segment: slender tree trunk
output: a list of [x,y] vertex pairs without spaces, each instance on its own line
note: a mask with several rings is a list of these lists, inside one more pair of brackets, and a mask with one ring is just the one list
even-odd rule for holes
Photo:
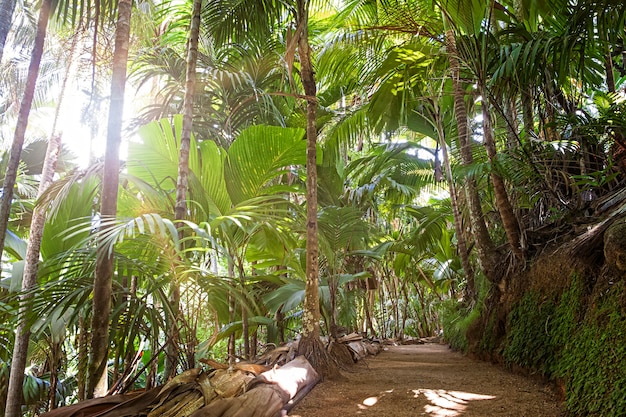
[[275,317],[278,333],[278,342],[282,344],[283,343],[285,342],[285,337],[284,318],[284,314],[282,310],[282,306],[281,306],[276,313]]
[[[229,365],[233,365],[235,363],[236,355],[236,341],[235,334],[231,333],[228,340],[228,345],[227,350]],[[235,300],[233,296],[229,292],[228,297],[229,319],[230,323],[235,322],[236,313],[236,309]],[[228,273],[229,277],[233,282],[234,274],[234,264],[232,260],[232,256],[230,256],[228,262]]]
[[44,0],[39,15],[35,40],[31,56],[25,87],[19,112],[5,175],[4,180],[2,195],[0,199],[0,255],[3,250],[9,220],[14,188],[15,184],[28,121],[29,115],[31,109],[43,51],[50,11],[51,4],[51,0]]
[[[246,303],[242,303],[241,306],[242,337],[243,343],[243,356],[247,361],[250,357],[250,337],[248,317],[248,313]],[[242,298],[245,298],[245,287],[246,283],[244,266],[242,259],[238,259],[239,282],[241,293]]]
[[[61,133],[57,131],[57,125],[64,99],[65,92],[71,69],[77,39],[75,36],[70,52],[68,63],[56,109],[50,137],[48,143],[37,196],[38,201],[52,183],[61,147]],[[46,216],[46,208],[39,205],[34,207],[30,228],[30,232],[23,274],[22,291],[26,291],[36,286],[40,252]],[[30,331],[22,320],[26,307],[25,305],[20,313],[20,318],[16,333],[16,337],[11,365],[11,370],[15,377],[9,380],[8,394],[12,401],[21,400],[22,393],[23,375],[26,363],[26,354],[28,350]],[[53,388],[52,377],[56,370],[51,367],[51,384],[50,391],[51,408],[55,407],[54,399],[56,387]],[[57,357],[53,354],[53,361],[51,366],[56,366]],[[22,377],[18,378],[21,373]]]
[[[115,217],[117,210],[117,201],[119,181],[119,148],[121,140],[121,136],[130,31],[130,23],[132,7],[132,0],[120,0],[118,6],[118,17],[116,29],[115,44],[112,66],[112,75],[109,113],[101,199],[100,215],[102,219],[109,220]],[[107,391],[107,367],[109,318],[110,314],[114,260],[113,249],[99,244],[97,255],[93,295],[93,308],[91,328],[91,352],[88,369],[87,392],[88,398],[105,395]]]
[[77,397],[78,401],[83,401],[86,397],[86,385],[88,361],[88,345],[89,337],[87,321],[81,311],[78,324],[79,330],[78,340],[77,375]]
[[59,379],[58,377],[60,364],[61,348],[61,344],[53,342],[51,344],[51,350],[49,354],[50,366],[50,383],[48,399],[49,405],[49,410],[53,410],[57,408],[56,394],[57,392]]
[[515,105],[515,97],[504,97],[505,102],[504,107],[505,116],[507,120],[506,124],[507,138],[507,147],[510,149],[517,149],[519,146],[518,138],[519,126],[517,112]]
[[332,274],[328,279],[328,283],[329,289],[330,318],[329,333],[332,338],[337,339],[338,327],[337,306],[338,284],[336,275]]
[[608,92],[612,93],[616,93],[616,87],[614,74],[613,67],[613,62],[609,48],[608,49],[608,45],[606,48],[607,50],[605,54],[605,58],[606,78],[607,88]]
[[318,224],[317,179],[317,135],[316,118],[317,100],[316,95],[317,91],[310,53],[311,53],[308,37],[308,12],[309,0],[297,0],[298,26],[301,31],[298,43],[298,50],[301,66],[301,79],[307,100],[307,148],[306,169],[307,173],[306,186],[307,190],[306,259],[306,278],[304,308],[302,322],[302,336],[298,346],[299,353],[304,355],[322,378],[336,374],[337,370],[320,340],[320,320],[321,316],[319,304]]
[[508,193],[503,179],[498,172],[496,167],[497,159],[497,153],[490,113],[489,108],[489,100],[487,96],[487,92],[483,84],[482,89],[483,135],[485,148],[490,162],[492,166],[490,175],[494,189],[495,198],[498,209],[508,241],[512,251],[519,260],[524,259],[524,253],[521,246],[519,223],[509,199]]
[[[12,198],[27,125],[44,47],[50,11],[51,0],[44,0],[39,15],[36,36],[28,72],[26,85],[19,113],[5,178],[3,193],[0,202],[0,255],[3,250],[10,212]],[[24,320],[24,315],[27,307],[23,304],[19,312],[19,320],[10,373],[8,395],[4,416],[13,417],[21,416],[22,391],[30,331]],[[31,238],[33,242],[27,248],[26,268],[23,275],[22,289],[27,290],[36,285],[37,269],[43,224],[43,211],[39,209],[40,213],[34,213],[33,221],[42,224],[41,230],[35,230]],[[49,172],[50,181],[43,179],[40,185],[40,194],[49,184],[57,161],[50,161],[47,167]],[[51,138],[53,148],[60,138]],[[39,247],[34,243],[39,240]],[[52,147],[49,143],[48,150]]]
[[405,329],[408,312],[409,306],[409,300],[408,293],[405,282],[401,282],[401,292],[403,296],[404,301],[404,305],[402,309],[402,316],[401,335],[401,339],[404,339],[405,333]]
[[466,234],[463,228],[462,218],[458,203],[457,195],[457,191],[452,172],[445,135],[440,112],[438,107],[436,107],[436,123],[439,140],[439,145],[442,151],[443,161],[445,173],[449,188],[450,199],[453,216],[454,227],[457,240],[457,249],[466,278],[465,297],[469,300],[476,301],[475,280],[474,270],[469,259],[469,253],[466,238]]
[[[469,210],[469,215],[476,246],[478,258],[485,276],[492,282],[498,281],[495,269],[497,259],[494,246],[486,226],[483,216],[480,198],[478,193],[476,181],[473,177],[468,176],[465,180],[465,188]],[[446,44],[450,66],[454,95],[454,106],[462,161],[465,166],[473,165],[473,159],[470,139],[468,133],[468,126],[467,113],[464,99],[465,95],[460,78],[460,65],[457,52],[455,35],[449,28],[446,32]]]
[[520,97],[522,109],[522,117],[524,126],[524,130],[528,136],[534,135],[535,132],[534,127],[533,104],[532,99],[532,90],[528,87],[522,91]]
[[12,24],[12,19],[17,1],[15,0],[0,0],[0,62],[2,61],[3,53],[6,40]]
[[[180,147],[176,193],[175,219],[179,228],[179,239],[183,238],[183,229],[179,221],[186,219],[187,204],[186,206],[188,184],[189,166],[190,141],[193,124],[193,106],[196,78],[196,70],[200,25],[200,17],[202,6],[202,0],[194,0],[190,25],[187,54],[185,92],[183,106],[183,122],[180,142]],[[169,378],[175,374],[178,359],[180,336],[178,332],[178,324],[180,312],[180,286],[175,280],[171,285],[169,301],[173,314],[171,319],[173,323],[170,327],[169,341],[166,351],[165,378]]]
[[366,296],[364,300],[364,305],[366,324],[366,328],[365,330],[369,332],[372,337],[376,334],[374,329],[372,317],[372,312],[374,305],[374,290],[368,290]]

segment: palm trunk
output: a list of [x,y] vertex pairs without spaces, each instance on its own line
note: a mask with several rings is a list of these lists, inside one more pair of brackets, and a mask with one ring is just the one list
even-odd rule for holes
[[0,3],[0,63],[2,60],[4,47],[6,42],[6,40],[12,24],[12,19],[17,1],[15,0],[2,0]]
[[61,365],[61,344],[52,342],[50,348],[49,358],[50,362],[50,374],[49,378],[50,384],[48,396],[49,410],[53,410],[57,408],[56,393],[57,393],[59,378],[59,369]]
[[495,166],[497,157],[497,153],[491,120],[491,115],[489,109],[489,101],[485,87],[482,85],[482,103],[484,143],[489,160],[492,166],[490,175],[494,189],[496,203],[508,241],[512,251],[519,260],[524,259],[524,253],[521,247],[520,231],[517,217],[513,210],[504,181],[498,172]]
[[315,369],[323,377],[333,375],[336,371],[328,354],[320,340],[320,328],[319,285],[318,281],[319,271],[318,256],[319,252],[318,243],[318,224],[317,213],[318,209],[317,194],[317,135],[316,118],[317,100],[316,95],[317,91],[310,53],[310,47],[308,39],[308,10],[309,0],[297,0],[298,26],[301,31],[298,43],[298,50],[301,66],[301,79],[307,100],[307,126],[306,130],[307,142],[307,149],[306,168],[307,174],[306,185],[307,191],[306,258],[306,276],[304,309],[302,321],[302,336],[298,346],[299,353],[304,355]]
[[337,339],[338,328],[337,305],[338,284],[337,279],[335,274],[332,274],[328,279],[329,292],[330,316],[329,334],[333,339]]
[[0,255],[3,250],[9,220],[14,188],[15,184],[28,121],[29,115],[31,109],[43,51],[50,11],[51,4],[51,0],[45,0],[42,4],[39,15],[35,40],[31,56],[25,87],[16,125],[14,136],[3,184],[2,198],[0,198]]
[[[109,220],[115,217],[117,210],[117,201],[119,181],[119,148],[121,140],[121,134],[130,32],[130,22],[132,7],[132,0],[120,0],[118,6],[118,17],[116,29],[115,44],[112,67],[111,93],[107,133],[107,140],[105,156],[101,200],[100,215],[102,219]],[[112,249],[99,244],[97,254],[95,276],[94,282],[91,345],[91,352],[88,369],[87,392],[88,398],[105,395],[107,391],[107,372],[109,316],[110,315],[114,258]]]
[[[185,91],[183,106],[183,122],[180,143],[180,147],[176,193],[175,218],[179,232],[179,239],[184,238],[180,221],[185,219],[187,207],[186,203],[188,186],[190,141],[193,122],[193,103],[195,91],[196,75],[196,64],[197,60],[200,25],[200,15],[202,7],[202,0],[194,0],[190,26],[190,30],[187,55]],[[175,374],[179,350],[179,334],[177,330],[180,312],[180,286],[175,280],[171,285],[169,301],[173,316],[170,318],[173,322],[168,335],[168,344],[166,351],[165,378],[167,379]]]
[[[231,333],[228,340],[228,345],[227,350],[229,365],[234,365],[236,357],[236,341],[235,334]],[[235,300],[232,294],[229,293],[228,296],[229,320],[230,324],[234,322],[236,317],[236,309]],[[228,275],[231,281],[234,281],[234,264],[232,260],[232,256],[229,256],[228,265]]]
[[79,332],[77,344],[78,344],[77,365],[77,397],[78,401],[83,401],[86,397],[86,381],[88,361],[88,348],[89,336],[87,322],[82,311],[81,311],[78,322]]
[[[250,336],[249,327],[247,306],[242,302],[241,309],[242,335],[243,345],[243,356],[246,360],[250,359]],[[242,299],[245,298],[245,287],[246,285],[245,272],[242,258],[238,260],[239,281]]]
[[[10,212],[12,198],[27,125],[42,57],[50,11],[51,0],[44,0],[39,15],[36,36],[27,77],[27,81],[21,105],[6,173],[4,187],[0,207],[0,255],[3,250]],[[23,304],[18,313],[20,317],[13,353],[5,415],[9,417],[17,417],[21,415],[22,392],[30,331],[23,319],[27,307]],[[44,219],[44,210],[38,209],[33,216],[33,221],[42,226],[37,230],[32,231],[31,237],[32,241],[27,248],[27,254],[23,279],[22,287],[25,291],[36,285],[37,269]],[[51,160],[47,166],[48,182],[43,177],[40,185],[40,194],[50,184],[57,161]],[[52,150],[61,138],[51,138],[47,152]],[[53,154],[49,154],[53,160]],[[38,239],[39,245],[35,244]]]
[[524,127],[524,132],[525,130],[527,137],[535,134],[534,126],[533,103],[532,90],[528,87],[521,91],[520,97],[522,109],[522,115]]
[[517,149],[519,144],[518,139],[519,126],[516,107],[515,106],[515,97],[505,97],[504,100],[505,100],[504,109],[506,121],[507,141],[507,147],[510,149]]
[[374,291],[376,290],[368,290],[363,302],[364,302],[364,306],[366,323],[366,327],[365,331],[368,332],[372,336],[376,335],[374,328],[372,317],[372,312],[374,308],[375,304]]
[[438,107],[436,107],[436,124],[439,141],[439,145],[442,151],[443,161],[447,182],[448,182],[451,206],[453,214],[453,219],[457,243],[457,249],[466,278],[465,297],[469,300],[476,300],[475,281],[474,271],[469,258],[469,253],[466,240],[466,235],[463,229],[461,213],[459,207],[457,197],[457,191],[452,172],[445,135],[440,114]]
[[[480,198],[478,192],[476,182],[473,177],[465,177],[465,189],[469,211],[469,215],[476,246],[478,258],[485,276],[492,282],[498,281],[495,269],[497,258],[494,246],[486,226],[483,216]],[[473,159],[470,139],[468,133],[468,121],[464,98],[465,94],[460,79],[460,65],[457,52],[455,35],[449,28],[446,32],[446,44],[453,85],[454,105],[462,161],[464,166],[469,166],[473,164]]]

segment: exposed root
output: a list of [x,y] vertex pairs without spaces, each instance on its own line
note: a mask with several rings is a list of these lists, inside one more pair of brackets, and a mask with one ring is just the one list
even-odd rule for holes
[[318,373],[323,380],[330,379],[335,379],[341,376],[338,365],[333,359],[322,343],[318,338],[303,337],[299,342],[298,347],[298,354],[304,356]]
[[356,362],[354,357],[348,345],[331,341],[328,350],[331,357],[335,362],[340,369],[345,370],[350,368]]

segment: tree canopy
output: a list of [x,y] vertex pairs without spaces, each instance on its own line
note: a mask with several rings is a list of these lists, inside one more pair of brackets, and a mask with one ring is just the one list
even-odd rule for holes
[[[98,384],[104,393],[158,385],[207,357],[228,361],[253,358],[262,350],[301,337],[303,352],[323,375],[334,371],[330,342],[349,332],[397,339],[445,334],[449,339],[488,302],[506,303],[522,290],[515,278],[551,247],[572,240],[573,252],[590,262],[599,262],[602,236],[589,231],[611,210],[611,222],[623,212],[625,172],[626,5],[620,1],[343,0],[339,1],[209,0],[0,2],[0,150],[2,273],[0,283],[0,407],[8,416],[38,413],[93,396]],[[25,377],[9,384],[9,372]]]

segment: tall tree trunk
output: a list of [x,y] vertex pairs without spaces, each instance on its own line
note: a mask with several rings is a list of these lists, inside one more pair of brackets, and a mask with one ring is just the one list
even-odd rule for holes
[[[132,7],[132,0],[120,0],[118,4],[118,16],[115,39],[115,45],[112,66],[112,74],[106,150],[105,154],[100,213],[102,219],[109,220],[115,217],[117,210],[117,201],[119,181],[119,148],[121,140],[121,136],[130,31],[130,23]],[[107,372],[109,320],[110,315],[114,258],[112,248],[99,244],[97,254],[93,296],[93,309],[91,327],[91,353],[89,359],[87,387],[87,397],[101,396],[107,394]]]
[[[483,216],[480,198],[478,193],[476,181],[473,177],[469,176],[465,178],[465,188],[470,220],[479,262],[486,277],[492,282],[499,281],[495,269],[497,258],[494,245],[489,235]],[[469,166],[473,165],[473,159],[470,139],[468,133],[468,121],[464,98],[465,94],[460,78],[460,64],[456,47],[456,40],[452,29],[447,29],[446,34],[446,45],[453,85],[454,105],[462,161],[464,166]]]
[[[246,360],[250,359],[250,334],[249,327],[247,306],[245,302],[241,302],[241,307],[242,336],[243,346],[243,356]],[[238,268],[239,282],[241,293],[242,300],[245,298],[246,284],[245,272],[242,258],[237,258]]]
[[[235,363],[236,355],[236,340],[234,332],[229,335],[227,350],[229,365],[233,365]],[[228,297],[229,321],[231,323],[235,322],[236,314],[236,310],[235,297],[230,293],[226,296]],[[235,276],[233,257],[229,255],[228,262],[228,275],[232,282],[234,282],[234,274]]]
[[32,104],[42,56],[43,52],[51,6],[51,0],[44,0],[39,15],[36,34],[27,76],[24,93],[19,111],[11,149],[4,179],[2,195],[0,199],[0,255],[2,254],[9,220],[14,188],[15,184],[29,116]]
[[372,317],[372,313],[375,305],[375,290],[368,289],[365,297],[363,301],[364,302],[364,306],[366,323],[366,327],[365,331],[369,333],[371,337],[376,335],[374,328]]
[[496,203],[508,241],[512,251],[518,259],[523,260],[524,254],[521,244],[519,223],[509,199],[508,193],[503,179],[499,173],[496,166],[497,160],[497,153],[489,107],[488,92],[483,84],[482,89],[482,98],[483,132],[484,144],[491,166],[490,176],[494,189]]
[[[51,0],[44,0],[39,15],[36,36],[28,72],[26,85],[19,113],[13,142],[5,176],[5,182],[0,207],[0,256],[4,246],[14,188],[29,115],[31,107],[43,52],[50,12]],[[10,374],[8,396],[4,416],[13,417],[21,416],[22,389],[30,332],[24,320],[26,306],[22,305],[19,312],[19,320],[14,348]],[[23,289],[29,289],[36,284],[37,270],[44,217],[36,218],[43,215],[44,211],[40,207],[33,216],[33,221],[41,224],[40,230],[35,230],[31,236],[32,242],[28,245],[22,284]],[[41,174],[48,174],[49,179],[43,178],[40,184],[39,193],[43,192],[51,182],[55,167],[56,161],[52,160],[47,165],[48,171]],[[52,151],[61,138],[52,136],[47,152]],[[50,154],[50,158],[54,159],[54,155]],[[35,244],[38,239],[39,245]]]
[[6,40],[12,24],[12,19],[17,1],[15,0],[0,0],[0,62],[2,61],[3,53]]
[[436,120],[436,126],[439,139],[439,145],[442,151],[444,169],[449,189],[450,199],[453,216],[453,220],[457,242],[457,249],[466,278],[465,297],[469,300],[476,301],[475,280],[474,270],[470,261],[465,231],[463,229],[463,225],[461,213],[459,209],[457,191],[452,172],[444,129],[439,108],[435,102]]
[[297,25],[300,31],[300,36],[298,40],[298,50],[301,66],[301,79],[307,100],[307,149],[306,168],[307,174],[306,185],[307,191],[306,258],[306,276],[304,309],[302,321],[302,336],[298,346],[299,353],[304,355],[322,378],[333,375],[338,371],[320,340],[320,320],[321,316],[319,302],[318,226],[317,177],[317,129],[316,124],[317,92],[313,68],[310,55],[311,51],[308,38],[308,18],[309,0],[297,0]]
[[[186,219],[187,203],[186,205],[188,184],[189,166],[190,141],[193,124],[193,105],[195,92],[196,74],[196,68],[200,27],[200,16],[202,8],[202,0],[194,0],[190,24],[186,68],[185,92],[183,106],[183,122],[180,142],[180,147],[176,193],[175,220],[179,229],[179,239],[183,238],[183,230],[180,221]],[[165,379],[174,375],[177,366],[179,346],[178,322],[180,318],[180,288],[178,282],[172,282],[169,302],[173,313],[171,331],[168,337],[169,342],[166,350]]]

